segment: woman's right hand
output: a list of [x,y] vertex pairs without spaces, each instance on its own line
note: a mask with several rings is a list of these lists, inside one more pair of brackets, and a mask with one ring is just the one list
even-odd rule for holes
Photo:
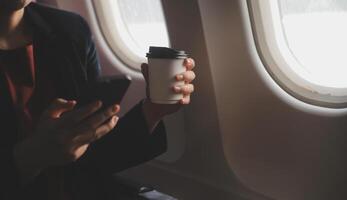
[[108,133],[116,126],[118,119],[116,115],[120,109],[119,105],[114,105],[103,111],[93,114],[102,107],[100,100],[89,105],[75,109],[76,102],[62,99],[56,99],[47,110],[44,111],[38,123],[36,131],[32,137],[18,144],[15,148],[14,155],[17,166],[22,175],[25,180],[35,177],[42,169],[51,166],[63,165],[75,161],[83,155],[88,148],[89,144],[102,137]]

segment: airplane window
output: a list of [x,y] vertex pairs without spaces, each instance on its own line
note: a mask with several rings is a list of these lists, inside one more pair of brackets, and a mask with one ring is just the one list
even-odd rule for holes
[[168,33],[165,21],[164,14],[160,0],[138,0],[134,1],[124,0],[102,0],[104,1],[94,0],[94,4],[96,8],[98,17],[99,17],[102,29],[108,43],[115,53],[124,64],[138,70],[140,69],[140,63],[147,61],[145,56],[148,50],[149,46],[162,46],[169,47],[169,40]]
[[266,1],[250,0],[253,14],[253,25],[256,29],[258,48],[268,70],[275,80],[288,92],[299,99],[311,104],[328,107],[346,107],[347,99],[347,58],[346,54],[347,50],[347,0],[284,0]]
[[290,49],[300,64],[301,70],[305,70],[307,75],[305,78],[317,84],[330,87],[342,88],[347,87],[347,58],[346,54],[347,50],[347,0],[279,0],[280,4],[282,22],[286,40]]

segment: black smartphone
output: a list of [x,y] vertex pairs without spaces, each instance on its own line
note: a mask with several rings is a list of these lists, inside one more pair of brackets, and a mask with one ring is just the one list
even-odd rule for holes
[[128,75],[116,75],[114,76],[103,77],[98,80],[88,85],[82,89],[80,94],[78,98],[77,97],[78,102],[77,106],[80,107],[91,103],[99,100],[103,102],[102,108],[107,108],[112,105],[116,104],[120,104],[125,94],[131,83],[131,77]]

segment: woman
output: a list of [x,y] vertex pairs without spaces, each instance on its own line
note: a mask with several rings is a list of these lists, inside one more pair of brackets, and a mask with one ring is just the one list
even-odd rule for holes
[[[101,112],[95,113],[102,105],[99,101],[80,108],[75,108],[77,103],[75,99],[80,89],[86,84],[96,80],[100,75],[100,69],[96,51],[88,25],[80,16],[67,12],[42,6],[26,0],[0,0],[0,121],[1,125],[0,154],[2,159],[0,170],[0,199],[115,199],[107,188],[111,174],[152,159],[166,150],[165,128],[160,120],[166,115],[176,112],[181,107],[190,102],[190,95],[195,89],[190,82],[196,77],[192,70],[195,62],[191,59],[185,59],[185,65],[188,70],[183,74],[177,75],[177,80],[186,80],[186,85],[180,88],[174,88],[175,92],[184,94],[184,98],[176,105],[166,105],[154,104],[145,99],[133,108],[121,119],[117,117],[120,107],[116,104]],[[146,77],[147,65],[143,63],[142,70]]]

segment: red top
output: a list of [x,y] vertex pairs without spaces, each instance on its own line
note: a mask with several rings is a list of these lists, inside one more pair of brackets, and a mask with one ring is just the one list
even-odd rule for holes
[[33,46],[29,44],[29,46],[12,50],[1,51],[2,57],[0,63],[1,67],[7,79],[9,89],[13,102],[14,107],[16,112],[19,124],[20,130],[20,138],[22,139],[30,135],[33,130],[33,126],[31,112],[28,105],[29,101],[32,97],[35,86],[35,71],[34,67]]
[[[51,102],[55,97],[53,88],[46,69],[40,69],[40,78],[37,80],[34,57],[33,45],[28,45],[28,46],[12,50],[0,51],[1,56],[0,59],[0,68],[4,73],[7,80],[9,89],[19,124],[19,139],[22,140],[31,136],[42,112]],[[63,189],[63,180],[61,174],[61,169],[53,168],[55,169],[48,169],[43,172],[46,180],[48,192],[51,199],[68,199]],[[36,85],[38,81],[40,85]]]

